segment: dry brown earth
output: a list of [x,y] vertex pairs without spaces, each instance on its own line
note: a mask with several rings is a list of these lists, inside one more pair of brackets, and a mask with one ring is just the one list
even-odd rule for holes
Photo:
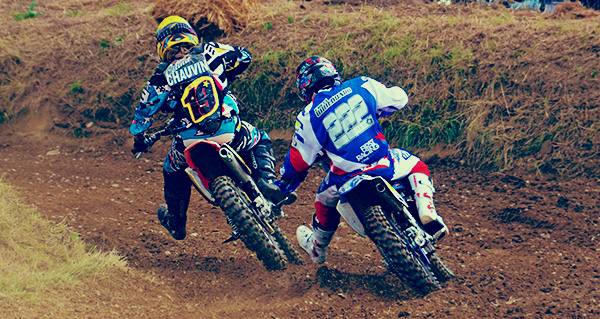
[[[596,318],[600,316],[598,258],[600,187],[598,180],[575,179],[571,181],[509,172],[479,173],[457,163],[432,159],[428,160],[437,188],[437,205],[451,228],[452,236],[439,245],[439,253],[458,276],[442,290],[420,299],[384,269],[377,251],[370,242],[353,234],[344,223],[337,234],[328,261],[323,265],[290,266],[285,272],[269,272],[239,243],[220,244],[230,235],[222,214],[194,194],[189,213],[188,238],[180,243],[171,239],[156,221],[155,210],[162,198],[161,164],[167,145],[160,142],[149,155],[136,161],[129,155],[129,145],[106,138],[72,140],[49,136],[22,136],[9,129],[0,134],[0,171],[8,183],[18,186],[27,202],[35,205],[44,216],[53,221],[65,221],[81,234],[85,240],[105,250],[117,249],[135,270],[112,284],[100,280],[97,286],[79,287],[78,295],[66,294],[63,310],[49,309],[46,313],[4,312],[9,318],[65,317],[70,318],[534,318]],[[312,170],[307,182],[300,188],[300,200],[286,210],[287,216],[280,224],[290,236],[297,226],[310,220],[314,192],[319,182],[321,171]],[[286,142],[277,139],[278,158],[282,158]]]
[[[0,307],[0,317],[7,318],[600,318],[598,256],[600,233],[600,179],[572,176],[567,180],[551,176],[537,176],[516,171],[478,172],[460,162],[427,157],[437,190],[436,204],[451,228],[452,236],[439,245],[440,255],[458,276],[442,290],[420,299],[385,270],[375,246],[354,234],[344,223],[336,235],[328,261],[323,265],[290,266],[285,272],[267,272],[252,254],[239,243],[221,244],[230,234],[221,212],[194,194],[189,213],[188,238],[180,243],[171,239],[157,222],[155,212],[157,205],[162,202],[162,160],[169,145],[159,142],[150,153],[138,160],[133,159],[123,126],[103,128],[92,126],[89,131],[105,134],[94,138],[69,139],[47,134],[47,128],[67,127],[71,129],[82,123],[63,123],[55,118],[64,101],[55,96],[68,85],[49,86],[58,70],[75,74],[85,70],[123,69],[128,79],[138,79],[155,67],[142,56],[137,64],[123,67],[119,64],[82,66],[73,61],[84,56],[85,39],[73,36],[73,56],[49,50],[42,56],[23,49],[23,56],[44,59],[56,57],[55,69],[50,68],[37,75],[44,81],[29,89],[36,92],[51,91],[49,95],[23,94],[24,104],[43,106],[47,103],[53,112],[30,111],[38,121],[16,128],[4,123],[0,129],[0,174],[6,182],[19,187],[23,198],[51,221],[68,223],[88,242],[104,250],[118,250],[128,261],[133,270],[112,282],[100,278],[92,285],[76,287],[76,293],[66,288],[47,292],[61,296],[60,303],[42,310]],[[287,216],[280,224],[292,238],[297,226],[310,220],[314,193],[320,181],[320,170],[312,170],[306,183],[300,187],[300,200],[286,210]],[[98,37],[112,40],[122,34],[143,34],[149,39],[155,24],[139,9],[149,7],[147,2],[135,2],[130,29],[118,29],[121,23],[111,15],[101,17],[111,29]],[[79,5],[57,2],[37,4],[47,12],[40,24],[55,32],[81,32],[58,25],[51,18],[61,18]],[[275,134],[278,158],[281,163],[287,144],[284,137]],[[8,12],[26,7],[16,0],[0,4]],[[136,50],[149,50],[147,38],[143,38],[132,44]],[[592,84],[586,95],[592,102],[598,93]],[[352,0],[344,3],[360,5],[364,1]],[[81,5],[102,6],[85,0]],[[32,21],[16,26],[25,30]],[[103,5],[116,5],[118,1],[108,0]],[[572,98],[585,98],[576,91]],[[383,6],[395,1],[381,0]]]

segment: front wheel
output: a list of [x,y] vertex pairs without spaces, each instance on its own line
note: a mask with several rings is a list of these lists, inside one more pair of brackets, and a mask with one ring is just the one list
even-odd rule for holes
[[442,288],[429,268],[422,263],[407,247],[402,240],[394,231],[380,206],[372,206],[367,209],[364,215],[365,230],[367,234],[377,246],[380,251],[390,270],[402,280],[412,287],[416,291],[424,295]]
[[211,191],[214,195],[216,204],[220,207],[227,217],[232,227],[240,233],[241,239],[245,246],[250,250],[254,252],[268,270],[281,270],[285,268],[285,257],[284,253],[278,246],[276,239],[265,229],[260,224],[255,218],[253,211],[244,194],[235,185],[232,179],[227,176],[220,176],[211,183]]
[[289,239],[281,229],[275,221],[271,223],[274,230],[273,235],[276,239],[279,244],[280,248],[284,251],[287,258],[287,261],[297,265],[304,265],[304,261],[301,255]]

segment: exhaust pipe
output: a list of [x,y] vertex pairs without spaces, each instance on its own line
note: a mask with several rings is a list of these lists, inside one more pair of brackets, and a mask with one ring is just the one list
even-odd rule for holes
[[380,193],[382,193],[386,192],[387,188],[385,184],[383,183],[377,183],[375,186],[376,190]]
[[[249,187],[248,191],[252,201],[260,208],[264,206],[265,202],[262,194],[254,181],[251,177],[248,168],[243,166],[238,160],[238,155],[231,150],[227,147],[222,147],[219,151],[220,156],[224,162],[231,170],[234,174],[242,183],[242,185]],[[273,232],[271,228],[271,233]],[[269,228],[271,227],[267,225]]]
[[219,155],[240,181],[243,183],[251,182],[252,180],[249,174],[247,174],[238,161],[235,157],[234,153],[228,149],[224,147],[222,147],[219,152]]

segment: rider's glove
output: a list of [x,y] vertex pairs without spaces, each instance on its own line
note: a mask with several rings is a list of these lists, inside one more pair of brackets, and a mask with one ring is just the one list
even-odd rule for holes
[[133,148],[131,150],[132,153],[135,154],[137,153],[146,151],[148,147],[145,134],[139,134],[134,136]]
[[276,181],[275,184],[279,187],[283,194],[289,194],[295,191],[299,186],[305,179],[308,174],[308,170],[301,172],[297,175],[291,180],[288,180],[284,179]]

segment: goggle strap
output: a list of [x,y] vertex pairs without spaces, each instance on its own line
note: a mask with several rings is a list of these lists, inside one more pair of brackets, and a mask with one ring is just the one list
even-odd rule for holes
[[195,35],[196,35],[196,32],[188,25],[181,23],[177,23],[173,26],[171,27],[170,28],[168,24],[166,27],[159,31],[156,37],[157,42],[161,42],[168,37],[179,33],[191,33]]

